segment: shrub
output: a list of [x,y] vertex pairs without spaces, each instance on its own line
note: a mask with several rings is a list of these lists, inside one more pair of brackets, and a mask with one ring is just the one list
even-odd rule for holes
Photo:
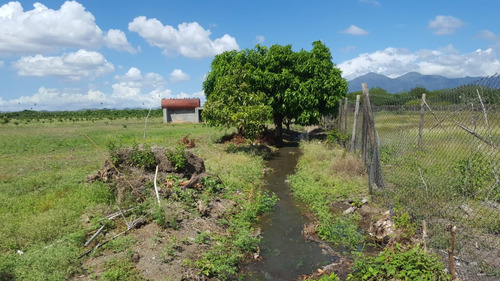
[[177,145],[174,149],[170,149],[166,151],[166,154],[167,158],[172,164],[177,171],[181,171],[185,169],[187,163],[187,159],[185,151],[185,147],[182,143]]
[[151,147],[148,145],[143,145],[143,149],[140,149],[138,144],[136,142],[133,146],[132,150],[130,151],[129,158],[130,163],[135,166],[141,168],[145,170],[153,170],[156,164],[155,154],[151,151]]
[[328,143],[332,144],[337,143],[343,146],[345,146],[349,138],[349,135],[344,133],[342,133],[335,129],[333,129],[329,131],[326,138]]
[[[490,159],[489,159],[481,153],[474,153],[469,157],[459,160],[455,168],[455,169],[459,175],[457,178],[457,182],[455,185],[455,189],[462,195],[472,198],[476,198],[483,194],[487,196],[490,194],[484,194],[483,191],[494,178],[493,167]],[[498,186],[494,186],[495,189],[492,197],[496,200],[500,200],[500,190]]]
[[451,276],[445,273],[443,264],[438,256],[426,253],[417,246],[404,249],[398,243],[394,249],[384,249],[378,256],[365,258],[361,256],[355,261],[353,273],[349,274],[347,280],[451,280]]

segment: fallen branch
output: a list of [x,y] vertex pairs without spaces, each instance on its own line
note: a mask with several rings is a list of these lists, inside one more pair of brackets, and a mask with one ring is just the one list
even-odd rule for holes
[[438,126],[442,126],[441,125],[445,120],[462,110],[466,108],[467,107],[469,106],[467,105],[465,105],[453,112],[444,117],[439,123],[433,126],[430,130],[432,130]]
[[125,210],[121,210],[117,212],[110,214],[105,217],[105,219],[111,220],[121,215],[122,214],[123,214],[138,208],[137,206],[135,207],[133,207]]
[[127,232],[143,223],[144,223],[144,216],[133,221],[127,228],[127,229],[107,240],[103,242],[98,244],[91,249],[86,252],[78,257],[79,259],[87,255],[101,247],[111,241],[121,236],[122,235],[127,233]]
[[86,243],[85,241],[84,247],[86,247],[101,233],[104,229],[106,225],[102,225],[92,236]]
[[464,126],[458,122],[456,121],[454,121],[458,126],[475,137],[489,145],[496,149],[498,148],[491,142],[487,140],[483,137],[478,134],[474,131]]
[[424,99],[423,102],[424,104],[428,109],[434,117],[438,123],[436,124],[439,126],[445,131],[447,130],[442,126],[442,122],[439,120],[437,116]]

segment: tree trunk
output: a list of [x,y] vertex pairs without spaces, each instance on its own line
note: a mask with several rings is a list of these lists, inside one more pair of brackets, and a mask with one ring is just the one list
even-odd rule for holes
[[283,116],[279,115],[274,115],[275,134],[275,141],[277,146],[281,146],[283,143]]

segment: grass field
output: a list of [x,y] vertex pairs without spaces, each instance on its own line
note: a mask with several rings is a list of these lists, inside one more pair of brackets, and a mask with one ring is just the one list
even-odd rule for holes
[[[115,119],[115,120],[46,122],[41,121],[17,122],[13,121],[0,125],[0,280],[65,280],[80,271],[81,261],[77,258],[83,251],[82,246],[86,239],[87,229],[83,226],[84,214],[91,212],[104,212],[112,210],[115,203],[115,195],[106,184],[99,182],[89,183],[85,177],[96,172],[103,164],[108,155],[107,143],[113,142],[130,147],[136,143],[172,147],[183,137],[187,135],[196,140],[196,147],[192,149],[193,153],[203,158],[208,172],[219,176],[227,187],[237,189],[245,196],[255,196],[262,175],[263,159],[259,157],[252,157],[243,153],[229,153],[216,141],[227,132],[199,125],[162,124],[162,118],[150,118],[144,135],[144,118]],[[88,138],[96,144],[96,148]]]

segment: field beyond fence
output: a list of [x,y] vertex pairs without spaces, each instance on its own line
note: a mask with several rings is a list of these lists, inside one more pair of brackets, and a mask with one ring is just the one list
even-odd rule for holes
[[[359,109],[359,117],[355,118],[355,102],[350,101],[341,108],[337,121],[339,130],[351,136],[352,140],[346,144],[352,153],[359,153],[365,158],[370,176],[370,187],[376,200],[387,206],[392,212],[404,211],[410,214],[412,223],[417,229],[416,233],[429,250],[440,255],[450,271],[463,280],[498,280],[500,273],[500,93],[500,77],[494,76],[469,85],[441,92],[426,98],[425,94],[417,99],[407,100],[403,103],[370,106],[373,118],[371,122],[367,119],[370,115],[363,103],[367,100],[366,95]],[[374,122],[375,128],[373,136],[366,132]]]

